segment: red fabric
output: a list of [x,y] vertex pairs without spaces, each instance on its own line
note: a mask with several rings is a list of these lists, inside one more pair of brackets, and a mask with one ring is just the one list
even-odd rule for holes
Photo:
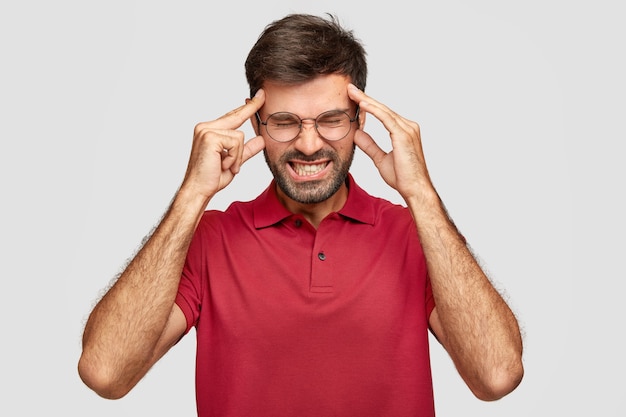
[[274,182],[255,201],[232,204],[225,212],[207,211],[201,221],[189,251],[176,302],[187,316],[188,330],[195,326],[197,334],[197,357],[196,380],[198,413],[199,417],[218,416],[361,416],[434,416],[434,409],[428,345],[428,317],[434,306],[425,261],[411,215],[406,208],[367,195],[349,176],[349,198],[341,212],[329,215],[316,230],[300,216],[289,213],[277,200]]

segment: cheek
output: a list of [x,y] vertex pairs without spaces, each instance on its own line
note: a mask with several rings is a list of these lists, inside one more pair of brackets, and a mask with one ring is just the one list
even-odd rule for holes
[[277,161],[284,152],[282,149],[282,145],[268,138],[265,138],[265,146],[264,153],[267,159],[271,161]]
[[343,156],[347,154],[351,153],[355,145],[352,137],[347,137],[342,140],[334,144],[333,148],[334,148],[335,152]]

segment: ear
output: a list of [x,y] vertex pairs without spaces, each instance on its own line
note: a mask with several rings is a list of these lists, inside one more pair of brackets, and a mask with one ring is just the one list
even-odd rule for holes
[[359,126],[359,130],[363,130],[365,123],[366,117],[366,113],[364,112],[359,112],[358,120]]

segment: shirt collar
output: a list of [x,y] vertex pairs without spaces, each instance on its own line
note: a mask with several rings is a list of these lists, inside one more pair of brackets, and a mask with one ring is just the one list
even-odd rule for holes
[[[273,179],[271,183],[264,191],[253,203],[254,223],[255,228],[262,228],[270,226],[280,222],[293,214],[286,209],[279,201],[276,191],[276,183]],[[375,216],[375,210],[372,197],[356,184],[351,174],[349,174],[346,180],[349,190],[347,200],[343,207],[338,213],[343,216],[362,223],[369,224],[374,224]]]

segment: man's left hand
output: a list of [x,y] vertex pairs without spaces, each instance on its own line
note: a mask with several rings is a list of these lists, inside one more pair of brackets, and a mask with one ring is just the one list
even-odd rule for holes
[[351,83],[348,88],[348,93],[351,99],[359,105],[362,112],[366,112],[374,116],[384,125],[390,136],[392,148],[391,152],[385,152],[374,140],[369,134],[362,130],[357,130],[354,139],[355,144],[371,158],[385,182],[398,191],[407,202],[414,199],[420,200],[434,191],[427,168],[422,148],[420,129],[418,124],[399,115],[381,103],[368,96]]

